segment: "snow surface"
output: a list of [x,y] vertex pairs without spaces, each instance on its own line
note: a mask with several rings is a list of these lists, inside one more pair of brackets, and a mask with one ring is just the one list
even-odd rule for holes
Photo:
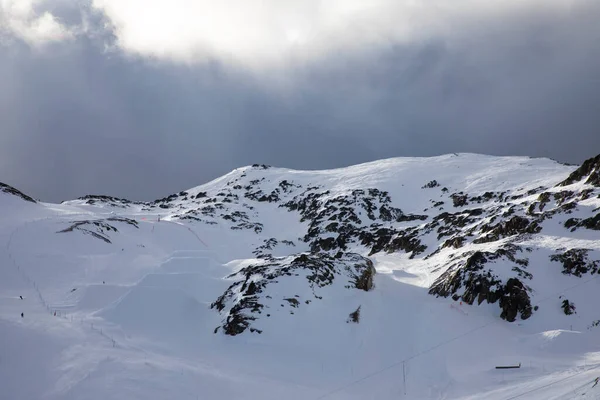
[[[600,330],[589,328],[591,321],[599,319],[600,282],[596,275],[580,277],[562,275],[547,257],[559,248],[581,247],[600,251],[600,233],[589,230],[566,231],[557,220],[546,221],[542,234],[531,237],[529,244],[541,250],[532,255],[529,271],[535,276],[535,293],[531,302],[541,307],[530,319],[509,323],[499,318],[498,304],[471,306],[426,293],[441,272],[433,260],[411,259],[404,253],[371,255],[377,271],[373,291],[348,290],[334,281],[323,301],[295,309],[273,307],[277,315],[257,321],[264,333],[233,336],[212,333],[223,317],[209,305],[233,283],[230,274],[256,261],[252,251],[270,237],[295,241],[294,250],[278,245],[272,254],[282,256],[307,250],[306,243],[297,240],[306,232],[306,223],[299,222],[299,215],[267,203],[252,203],[251,219],[263,223],[263,231],[229,229],[230,223],[215,219],[216,225],[178,219],[191,206],[190,200],[176,200],[177,211],[133,203],[125,207],[75,200],[60,204],[30,203],[11,195],[0,193],[0,398],[9,400],[32,399],[427,399],[600,399],[600,385],[592,387],[600,372]],[[421,187],[433,178],[452,192],[464,191],[472,195],[509,190],[516,195],[541,186],[551,188],[576,169],[547,159],[460,154],[428,158],[397,158],[327,171],[243,168],[187,192],[189,199],[202,192],[214,197],[231,181],[259,179],[261,189],[269,194],[283,178],[302,187],[317,186],[328,189],[332,197],[355,189],[374,188],[388,191],[395,207],[418,215],[431,205],[432,191]],[[82,231],[59,233],[76,221],[104,219],[117,216],[137,220],[137,227],[120,221],[112,223],[119,231],[106,233],[110,244]],[[284,279],[268,288],[274,300],[293,294],[302,299],[310,297],[310,288]],[[576,316],[563,315],[558,295],[565,294],[578,305]],[[600,206],[598,198],[582,202],[577,213],[587,213]],[[346,323],[347,316],[361,305],[360,324]],[[520,364],[520,369],[497,370],[494,366]],[[495,250],[499,243],[466,246]],[[448,249],[435,257],[446,257]]]

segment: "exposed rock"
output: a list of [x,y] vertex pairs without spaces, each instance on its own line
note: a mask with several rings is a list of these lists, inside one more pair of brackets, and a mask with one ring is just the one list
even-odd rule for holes
[[457,249],[461,247],[462,247],[466,240],[464,237],[454,237],[456,238],[446,240],[442,246],[442,248],[453,247],[451,248]]
[[297,308],[298,308],[299,304],[299,301],[297,299],[293,298],[285,298],[284,300],[288,302],[292,307]]
[[471,254],[463,265],[453,265],[436,280],[430,288],[429,293],[438,296],[446,297],[451,296],[456,301],[460,299],[468,304],[472,305],[476,300],[478,305],[485,301],[492,303],[499,301],[500,308],[503,310],[500,317],[512,323],[520,313],[522,320],[531,317],[532,309],[527,289],[517,278],[511,278],[505,283],[489,269],[483,269],[487,263],[502,257],[511,260],[517,260],[514,256],[515,248],[511,251],[499,250],[493,253],[477,251]]
[[422,189],[429,188],[434,188],[440,186],[437,180],[432,180],[426,184],[423,187],[422,185]]
[[552,255],[550,257],[551,261],[562,263],[563,267],[562,273],[566,275],[574,275],[578,277],[588,273],[593,274],[599,273],[600,261],[596,260],[590,260],[588,255],[590,250],[579,248],[576,248],[565,251],[564,253]]
[[531,234],[538,233],[542,230],[537,221],[531,221],[524,217],[516,216],[507,221],[498,223],[497,225],[483,225],[480,232],[488,234],[473,241],[475,243],[486,243],[496,241],[502,238],[520,234]]
[[79,200],[84,200],[86,204],[93,205],[99,203],[106,204],[110,205],[114,207],[125,208],[132,204],[147,204],[145,203],[137,202],[133,202],[129,200],[110,196],[98,195],[85,195],[87,196],[80,197]]
[[461,192],[459,193],[455,193],[450,196],[452,198],[454,207],[460,207],[464,206],[468,204],[468,200],[467,202],[468,196],[466,195]]
[[443,212],[432,219],[434,220],[423,228],[426,231],[430,231],[437,228],[437,239],[439,240],[444,237],[459,234],[464,227],[470,224],[477,222],[483,213],[483,209],[478,208],[476,209],[469,209],[454,213]]
[[500,306],[502,310],[500,317],[510,322],[515,321],[519,313],[521,315],[521,319],[526,320],[532,315],[532,309],[529,296],[525,287],[517,278],[510,278],[507,282],[502,291],[500,299]]
[[13,187],[3,183],[0,183],[0,191],[4,192],[5,193],[17,196],[28,202],[37,203],[36,200],[25,194]]
[[579,218],[571,218],[567,220],[564,224],[565,228],[570,229],[572,232],[581,227],[592,230],[600,230],[600,212],[593,217],[587,218],[583,220]]
[[556,186],[566,186],[582,180],[587,177],[585,183],[596,187],[600,187],[600,154],[595,157],[586,160],[579,168],[569,175],[569,177]]
[[80,231],[85,234],[88,234],[109,244],[112,243],[108,236],[108,233],[113,232],[118,232],[117,228],[105,221],[125,223],[135,227],[139,229],[137,222],[131,219],[119,217],[115,217],[102,220],[86,220],[73,222],[71,226],[57,232],[58,233],[63,233],[72,232],[76,230]]
[[350,313],[347,322],[359,323],[360,319],[360,312],[361,306],[359,306],[354,312]]
[[575,313],[576,313],[576,309],[575,304],[571,302],[567,299],[564,299],[561,305],[561,309],[562,308],[565,315],[571,315]]
[[[374,284],[373,280],[376,273],[376,271],[371,260],[368,259],[361,260],[359,261],[366,263],[366,268],[362,265],[356,265],[352,268],[349,269],[350,274],[354,274],[354,284],[355,288],[366,291],[372,290],[374,288]],[[354,271],[358,271],[357,275]]]
[[[251,327],[251,323],[256,320],[256,314],[260,314],[265,306],[264,302],[269,296],[263,298],[262,293],[265,287],[281,278],[298,276],[302,272],[314,294],[315,298],[319,299],[318,290],[333,283],[335,279],[341,279],[348,283],[346,288],[358,288],[362,290],[368,290],[373,287],[372,278],[374,271],[373,264],[369,259],[353,253],[340,253],[334,257],[326,253],[314,254],[303,253],[295,256],[271,258],[261,263],[250,265],[231,275],[227,278],[239,278],[210,306],[221,312],[225,312],[226,316],[222,324],[225,333],[229,335],[236,335]],[[299,300],[292,298],[287,298],[288,303],[294,307],[299,306]]]
[[474,203],[474,202],[479,203],[483,203],[488,202],[494,199],[501,199],[505,192],[499,193],[490,192],[486,192],[482,195],[469,198],[469,202]]

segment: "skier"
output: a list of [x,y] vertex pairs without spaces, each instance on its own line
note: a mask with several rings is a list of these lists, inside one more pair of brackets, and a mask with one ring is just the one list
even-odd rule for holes
[[19,296],[22,301],[23,299],[22,295],[21,294],[20,296]]
[[24,318],[24,314],[22,311],[21,316],[23,318]]
[[592,387],[592,388],[596,386],[597,385],[598,385],[600,378],[600,377],[598,377],[593,381],[595,382],[593,386]]

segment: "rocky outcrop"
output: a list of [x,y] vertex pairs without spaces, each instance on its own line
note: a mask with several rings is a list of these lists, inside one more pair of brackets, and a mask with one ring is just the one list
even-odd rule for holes
[[376,189],[354,190],[349,194],[336,196],[331,198],[328,191],[317,193],[313,192],[300,195],[282,205],[290,210],[300,212],[301,220],[309,222],[308,230],[303,240],[310,244],[311,253],[345,251],[349,244],[359,242],[366,247],[371,247],[370,255],[383,251],[389,252],[404,251],[411,253],[413,257],[423,252],[426,248],[417,237],[418,233],[414,227],[403,229],[384,228],[383,224],[390,224],[405,222],[419,222],[428,219],[426,215],[405,214],[401,209],[391,206],[391,198],[387,192]]
[[360,314],[361,306],[359,306],[356,310],[350,313],[348,318],[347,322],[359,323],[360,321]]
[[587,160],[566,179],[556,186],[567,186],[577,182],[579,182],[586,178],[585,183],[596,187],[600,187],[600,154],[595,157]]
[[138,202],[134,202],[126,199],[109,196],[101,195],[86,195],[77,199],[84,201],[84,204],[92,205],[99,204],[107,205],[118,208],[126,208],[133,204],[148,204],[146,203]]
[[90,235],[107,243],[112,244],[109,235],[112,232],[116,233],[118,230],[114,225],[114,223],[125,223],[139,229],[137,221],[128,218],[118,217],[114,217],[101,220],[87,220],[75,221],[68,227],[56,233],[65,233],[79,231],[87,235]]
[[506,283],[499,293],[500,299],[500,307],[502,310],[500,317],[510,322],[514,322],[520,313],[521,319],[526,320],[532,315],[532,308],[527,289],[520,280],[511,277]]
[[[237,279],[211,306],[225,316],[220,326],[215,329],[215,334],[221,327],[225,334],[234,336],[248,330],[261,334],[261,330],[252,326],[253,321],[266,310],[274,306],[272,296],[264,294],[265,288],[281,279],[305,279],[312,292],[312,297],[318,299],[322,298],[319,294],[320,289],[331,285],[338,280],[342,280],[346,289],[357,289],[367,291],[373,289],[373,277],[375,270],[370,260],[358,254],[340,252],[335,257],[326,253],[314,254],[307,253],[286,257],[272,257],[264,262],[250,265],[227,277]],[[281,298],[291,307],[296,309],[302,305],[297,294],[292,297]],[[304,299],[304,306],[309,306],[312,299]]]
[[515,248],[509,250],[499,250],[495,252],[485,252],[477,251],[469,255],[464,264],[460,263],[451,266],[434,282],[429,291],[433,295],[447,297],[451,296],[454,301],[461,300],[471,305],[475,303],[480,304],[484,301],[488,303],[494,303],[498,302],[502,310],[501,318],[513,323],[520,314],[521,319],[528,319],[532,314],[532,308],[527,288],[518,278],[511,278],[504,282],[495,274],[491,268],[486,268],[486,264],[502,258],[524,267],[525,261],[516,258],[515,253],[521,249]]
[[[371,260],[364,258],[358,262],[360,263],[350,267],[346,267],[348,272],[353,279],[354,287],[359,290],[368,291],[372,290],[374,287],[374,278],[376,271]],[[344,257],[340,253],[339,258]]]
[[422,189],[431,188],[439,187],[440,186],[437,180],[431,180],[426,184],[421,187]]
[[24,200],[29,202],[36,203],[38,203],[33,198],[25,194],[13,187],[3,183],[0,183],[0,191],[4,192],[5,193],[19,197]]
[[485,235],[473,241],[475,243],[487,243],[500,240],[502,238],[508,237],[521,234],[530,234],[539,233],[542,229],[537,221],[531,221],[525,217],[515,216],[507,220],[494,225],[489,225],[487,224],[482,226],[480,232]]
[[600,262],[599,260],[590,260],[589,255],[590,249],[575,248],[566,251],[562,253],[556,254],[550,256],[551,261],[561,263],[563,267],[562,273],[566,275],[572,275],[580,277],[588,273],[592,274],[596,274],[599,272]]
[[600,212],[593,217],[588,218],[584,219],[578,218],[571,218],[567,220],[564,224],[565,228],[570,229],[572,233],[579,228],[583,228],[593,230],[600,230]]
[[571,315],[576,313],[576,309],[575,304],[571,302],[567,299],[564,299],[561,304],[561,308],[562,308],[565,315]]

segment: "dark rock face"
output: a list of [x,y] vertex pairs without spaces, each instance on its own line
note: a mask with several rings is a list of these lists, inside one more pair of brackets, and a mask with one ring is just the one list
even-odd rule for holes
[[476,300],[479,305],[485,300],[492,303],[498,300],[493,294],[500,289],[500,281],[489,271],[481,273],[485,264],[488,260],[483,252],[476,252],[467,258],[464,266],[453,265],[446,270],[433,284],[429,291],[430,294],[445,297],[452,296],[454,300],[461,299],[469,304],[473,304]]
[[502,309],[501,318],[511,322],[515,321],[518,315],[523,319],[529,318],[532,314],[532,308],[527,288],[518,278],[510,278],[504,283],[489,269],[485,269],[485,265],[489,262],[503,258],[523,266],[525,262],[516,258],[515,253],[521,249],[515,248],[508,250],[499,250],[493,253],[477,251],[471,254],[463,265],[454,265],[450,267],[435,281],[428,293],[438,296],[447,297],[451,296],[456,301],[460,299],[468,304],[472,305],[475,301],[480,305],[484,300],[488,303],[495,303],[499,301],[500,308]]
[[434,217],[432,222],[425,226],[424,231],[429,232],[436,230],[437,234],[437,240],[450,236],[460,234],[462,229],[468,225],[477,222],[484,213],[484,210],[480,208],[469,209],[454,213],[444,212]]
[[37,203],[36,200],[25,194],[13,187],[3,183],[0,183],[0,191],[9,194],[19,197],[24,200],[29,202],[36,203]]
[[360,321],[360,314],[361,306],[359,306],[354,312],[350,313],[347,322],[359,323]]
[[485,225],[481,228],[481,232],[487,235],[473,241],[475,243],[487,243],[500,240],[502,238],[522,234],[531,234],[538,233],[542,230],[537,221],[531,221],[524,217],[519,216],[515,216],[507,221],[498,223],[497,225]]
[[137,221],[127,218],[115,217],[102,220],[86,220],[73,222],[71,226],[57,232],[58,233],[65,233],[77,230],[110,244],[112,243],[108,235],[110,232],[118,232],[118,229],[113,225],[108,222],[126,223],[139,229]]
[[552,262],[560,262],[563,266],[562,273],[566,275],[572,275],[580,277],[587,273],[594,274],[599,273],[600,261],[596,260],[589,260],[589,250],[587,249],[576,248],[568,250],[563,253],[551,255],[550,258]]
[[374,288],[374,284],[373,280],[376,273],[376,271],[371,260],[365,258],[360,261],[366,264],[366,266],[358,264],[351,268],[347,269],[347,270],[353,278],[354,287],[361,290],[365,291],[369,291]]
[[98,195],[85,195],[87,196],[80,197],[79,200],[84,200],[86,204],[93,205],[98,203],[110,205],[114,207],[125,208],[133,204],[145,204],[147,203],[134,202],[124,199],[110,196]]
[[466,239],[463,237],[454,237],[456,238],[446,240],[442,246],[442,248],[451,247],[455,249],[462,247]]
[[580,181],[585,178],[587,178],[585,183],[596,187],[600,187],[600,154],[595,157],[586,160],[579,168],[569,175],[569,177],[562,182],[556,186],[567,186]]
[[[319,289],[333,284],[335,279],[344,279],[347,283],[345,288],[363,290],[367,291],[373,289],[373,278],[375,270],[371,261],[365,257],[352,253],[338,253],[335,257],[325,253],[317,254],[304,253],[288,257],[271,257],[262,263],[250,265],[233,274],[227,278],[238,278],[216,301],[212,303],[211,307],[225,314],[225,318],[220,326],[215,329],[215,334],[221,326],[225,334],[234,336],[249,329],[253,332],[261,333],[261,331],[252,327],[252,323],[263,310],[270,307],[266,303],[270,296],[263,296],[264,289],[269,285],[276,282],[280,279],[296,279],[303,275],[317,300],[322,297],[318,295]],[[280,300],[287,302],[292,308],[298,308],[302,304],[296,297],[288,297]],[[310,304],[310,300],[306,300],[305,304]]]
[[571,315],[576,313],[576,309],[575,304],[566,299],[565,298],[561,304],[561,308],[562,308],[565,315]]
[[434,188],[440,186],[437,180],[432,180],[426,184],[423,187],[422,185],[422,189],[429,188]]
[[500,296],[500,305],[502,312],[500,317],[510,322],[514,322],[519,314],[521,315],[521,319],[526,320],[532,315],[532,308],[526,287],[516,278],[510,278],[502,290]]
[[468,205],[468,196],[461,192],[460,193],[456,193],[451,195],[453,202],[454,207],[460,207]]
[[[372,248],[370,255],[380,251],[393,252],[401,250],[417,255],[423,252],[426,248],[417,237],[417,232],[412,228],[401,230],[380,227],[382,223],[422,221],[428,219],[426,215],[406,214],[391,205],[391,198],[387,192],[376,189],[354,190],[349,194],[325,199],[329,192],[313,193],[297,196],[292,200],[282,205],[292,211],[298,211],[301,216],[301,221],[309,221],[308,231],[303,240],[310,244],[311,252],[334,252],[347,249],[348,244],[359,242],[364,246]],[[358,215],[366,213],[366,220]]]
[[588,218],[584,219],[576,218],[571,218],[564,222],[564,226],[569,229],[573,232],[579,228],[583,228],[593,230],[600,230],[600,212],[593,217]]

